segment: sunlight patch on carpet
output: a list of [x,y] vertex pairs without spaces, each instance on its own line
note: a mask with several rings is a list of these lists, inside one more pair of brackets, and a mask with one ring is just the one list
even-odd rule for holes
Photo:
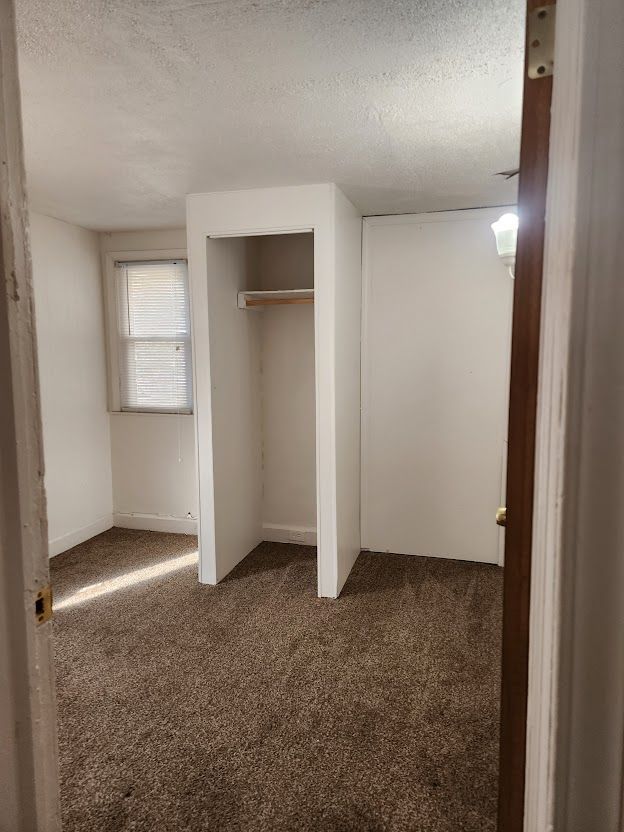
[[90,601],[94,599],[180,570],[198,563],[198,551],[170,559],[99,582],[81,588],[74,593],[59,601],[54,603],[54,612]]

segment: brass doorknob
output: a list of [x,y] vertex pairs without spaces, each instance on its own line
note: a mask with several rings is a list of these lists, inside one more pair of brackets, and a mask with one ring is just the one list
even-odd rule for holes
[[499,507],[496,512],[496,521],[497,525],[502,526],[506,526],[506,507]]

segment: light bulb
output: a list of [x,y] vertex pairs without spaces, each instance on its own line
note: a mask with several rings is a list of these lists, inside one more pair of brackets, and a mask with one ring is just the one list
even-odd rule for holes
[[495,236],[497,251],[499,256],[508,267],[511,275],[514,276],[513,268],[514,270],[517,244],[518,225],[519,223],[518,216],[513,213],[505,213],[496,222],[492,223],[491,227]]
[[518,215],[511,213],[504,214],[495,222],[491,226],[495,236],[498,254],[503,257],[515,256],[516,250],[518,226]]

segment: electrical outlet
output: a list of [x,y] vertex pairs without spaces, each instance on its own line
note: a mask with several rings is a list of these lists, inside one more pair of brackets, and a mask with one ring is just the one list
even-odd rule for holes
[[305,532],[303,531],[291,530],[289,533],[289,541],[295,543],[305,543]]

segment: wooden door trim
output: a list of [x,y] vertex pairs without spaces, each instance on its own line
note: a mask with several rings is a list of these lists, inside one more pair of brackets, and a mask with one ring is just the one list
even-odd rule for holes
[[619,83],[624,67],[621,44],[624,33],[624,13],[620,0],[566,0],[558,8],[547,212],[535,491],[529,682],[525,832],[559,829],[621,829],[624,815],[624,621],[621,602],[624,520],[621,509],[624,438],[621,427],[624,410],[624,332],[621,323],[624,312],[621,194],[624,181],[624,104]]
[[3,397],[0,420],[0,675],[7,684],[0,684],[0,782],[0,826],[19,832],[57,832],[60,828],[54,688],[52,664],[51,622],[38,624],[35,615],[36,594],[49,585],[46,511],[43,478],[43,456],[32,283],[26,204],[14,6],[11,0],[0,2],[0,242],[0,387]]
[[[527,72],[528,46],[528,30],[527,26],[518,205],[520,221],[515,273],[510,376],[509,437],[506,493],[507,507],[504,582],[502,664],[500,761],[498,823],[499,832],[522,832],[524,807],[529,644],[529,625],[537,399],[543,263],[552,84],[552,77],[529,79]],[[543,3],[538,0],[527,0],[527,17],[535,9]]]
[[[577,487],[566,476],[564,465],[567,440],[574,427],[564,403],[569,399],[569,371],[572,323],[574,268],[579,252],[574,242],[580,185],[578,152],[581,124],[583,77],[582,49],[574,47],[582,30],[585,0],[569,0],[558,9],[555,55],[557,78],[553,91],[545,250],[537,428],[534,519],[532,558],[529,674],[527,722],[525,805],[524,830],[552,829],[557,798],[555,787],[556,727],[560,709],[558,677],[560,665],[559,644],[561,638],[563,573],[564,496],[570,504]],[[573,410],[581,410],[577,401]]]

